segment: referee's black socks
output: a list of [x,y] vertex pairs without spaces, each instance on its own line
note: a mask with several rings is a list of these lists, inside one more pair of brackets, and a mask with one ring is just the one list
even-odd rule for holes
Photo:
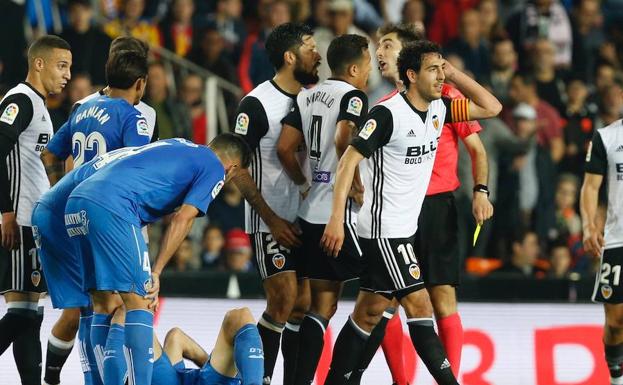
[[412,342],[418,355],[425,364],[428,370],[439,385],[459,385],[452,371],[443,346],[434,328],[434,323],[432,318],[419,318],[417,319],[408,319],[407,322]]

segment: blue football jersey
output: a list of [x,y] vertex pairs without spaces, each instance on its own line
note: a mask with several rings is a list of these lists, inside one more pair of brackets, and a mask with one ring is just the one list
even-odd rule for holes
[[[217,195],[224,184],[225,170],[215,153],[206,146],[198,145],[185,139],[175,138],[155,142],[149,145],[134,149],[131,154],[115,161],[83,182],[73,190],[70,196],[89,200],[99,205],[129,222],[141,226],[153,222],[170,213],[183,204],[192,205],[200,211],[200,215],[205,215],[209,205]],[[92,165],[99,169],[98,163],[105,166],[108,153]]]
[[73,156],[75,168],[97,156],[122,147],[141,146],[149,143],[151,138],[150,132],[146,119],[131,105],[126,100],[118,98],[112,98],[102,95],[84,103],[74,110],[69,119],[59,130],[48,144],[47,149],[59,159],[66,159],[69,155]]

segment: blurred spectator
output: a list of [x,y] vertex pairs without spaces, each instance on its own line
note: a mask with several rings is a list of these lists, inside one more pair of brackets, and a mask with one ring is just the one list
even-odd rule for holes
[[207,25],[216,28],[225,41],[225,50],[233,62],[237,62],[239,57],[246,34],[246,28],[241,18],[242,4],[241,0],[217,0],[215,12],[207,16]]
[[233,83],[237,83],[237,79],[234,65],[229,56],[224,51],[225,46],[224,41],[218,30],[212,27],[206,27],[199,35],[199,40],[197,45],[191,54],[190,59],[197,64],[211,72]]
[[17,2],[10,0],[0,0],[0,9],[2,9],[2,18],[0,24],[0,36],[5,36],[0,47],[0,85],[11,88],[26,77],[28,67],[28,63],[26,57],[26,50],[28,45],[24,26],[25,12],[25,6],[23,2]]
[[68,105],[73,106],[77,102],[93,93],[93,87],[90,76],[84,73],[75,72],[72,74],[72,78],[67,87],[68,99]]
[[[564,154],[564,145],[562,131],[561,118],[557,111],[547,102],[538,97],[535,78],[531,75],[527,73],[516,73],[512,78],[509,93],[510,100],[515,103],[525,103],[530,105],[536,110],[537,120],[537,136],[538,144],[550,152],[551,159],[554,163],[558,163],[562,158]],[[503,112],[504,119],[511,128],[516,128],[510,114],[510,109]]]
[[536,265],[540,251],[538,235],[534,232],[529,230],[518,231],[518,233],[512,241],[511,251],[512,249],[511,259],[498,269],[493,271],[491,275],[503,274],[519,278],[542,278],[546,275],[544,269]]
[[105,64],[108,58],[109,48],[111,40],[98,26],[94,25],[93,14],[90,0],[70,0],[68,8],[69,24],[60,36],[70,44],[72,52],[72,73],[85,73],[89,74],[92,83],[99,86],[106,86],[105,69]]
[[407,0],[402,8],[402,19],[394,23],[402,22],[404,23],[413,24],[418,31],[424,36],[425,34],[426,8],[423,0]]
[[499,39],[492,42],[492,50],[491,71],[488,78],[485,82],[490,85],[494,94],[503,104],[507,104],[509,100],[508,94],[510,86],[511,80],[515,72],[517,65],[517,55],[513,47],[513,42],[509,39]]
[[549,257],[550,267],[547,273],[548,278],[561,279],[568,279],[571,272],[572,261],[572,257],[569,248],[563,242],[559,242],[550,247]]
[[600,45],[604,42],[605,38],[603,27],[603,16],[601,12],[599,0],[580,0],[574,8],[572,15],[573,39],[573,54],[572,67],[574,74],[578,75],[585,81],[592,80],[595,68],[597,55]]
[[[249,272],[254,268],[251,260],[252,254],[251,242],[249,236],[244,231],[239,228],[235,228],[227,232],[226,237],[225,249],[226,259],[225,264],[227,270],[236,273]],[[274,258],[278,257],[279,253],[272,257]]]
[[433,14],[427,29],[428,38],[438,44],[445,45],[452,40],[459,36],[459,21],[462,15],[466,10],[474,8],[478,4],[478,0],[439,0],[434,2],[434,9]]
[[600,45],[599,49],[599,53],[598,58],[602,61],[612,65],[615,69],[619,71],[623,70],[623,65],[619,56],[617,52],[617,46],[614,42],[610,41],[606,41]]
[[193,38],[193,26],[194,0],[174,0],[168,16],[160,25],[160,34],[164,47],[172,51],[176,54],[183,57],[187,56],[190,52],[192,48]]
[[616,70],[611,64],[607,63],[599,63],[596,69],[594,87],[595,85],[595,96],[597,99],[602,96],[608,87],[615,82],[616,76]]
[[596,122],[596,127],[599,128],[609,125],[623,116],[623,87],[618,80],[606,88],[603,93],[601,102],[599,108],[599,113]]
[[375,7],[369,0],[352,0],[354,5],[354,10],[355,12],[354,17],[355,23],[366,31],[373,33],[374,32],[383,25],[384,21],[383,19]]
[[240,192],[233,183],[225,183],[221,192],[210,206],[208,210],[208,216],[210,219],[211,223],[217,224],[226,233],[230,230],[236,228],[244,228],[245,220],[244,200]]
[[194,246],[192,241],[190,238],[186,238],[180,245],[176,251],[172,258],[173,263],[169,264],[172,270],[179,272],[197,270],[201,267],[200,266],[201,262],[198,257],[194,251]]
[[537,85],[537,92],[540,98],[545,100],[555,108],[559,114],[564,114],[567,97],[565,91],[565,86],[563,77],[560,71],[557,71],[555,65],[555,49],[552,43],[548,39],[540,38],[536,42],[533,48],[532,53],[533,73],[536,79]]
[[262,22],[262,27],[259,33],[250,35],[245,41],[238,68],[238,72],[240,83],[244,93],[248,93],[255,87],[263,82],[272,78],[275,73],[273,66],[269,59],[264,46],[266,38],[276,26],[289,22],[291,18],[290,10],[288,4],[285,0],[265,0],[261,8],[260,15]]
[[567,245],[571,246],[575,243],[582,241],[582,225],[580,217],[576,209],[579,195],[579,180],[574,174],[561,174],[558,179],[555,198],[556,212],[556,229],[550,235],[550,239],[555,239],[560,238],[565,240]]
[[[318,72],[321,82],[331,76],[331,72],[326,59],[327,52],[329,45],[334,38],[346,34],[357,34],[369,38],[365,32],[353,25],[354,10],[352,0],[328,0],[329,20],[329,24],[328,28],[320,27],[315,30],[314,36],[317,46],[317,50],[321,57],[321,63]],[[376,55],[372,55],[372,69],[369,76],[368,87],[372,91],[382,81],[375,56]],[[375,47],[370,40],[369,49],[371,53],[375,52]]]
[[315,29],[319,27],[328,27],[330,22],[329,19],[329,13],[328,6],[330,0],[315,0],[312,9],[312,13],[310,17],[306,22],[309,26]]
[[481,35],[481,23],[479,19],[479,13],[475,10],[465,10],[461,16],[459,37],[450,41],[445,48],[446,54],[455,54],[462,58],[466,69],[472,73],[476,79],[480,79],[488,75],[490,71],[490,55],[486,44]]
[[[539,194],[539,188],[537,162],[537,148],[536,143],[532,141],[525,154],[515,159],[514,166],[518,170],[519,188],[518,192],[520,216],[523,227],[532,225],[532,214],[537,205]],[[536,111],[531,105],[524,103],[520,103],[513,109],[513,119],[517,136],[526,141],[533,136],[537,129],[537,115]]]
[[145,0],[124,0],[123,11],[121,16],[110,21],[104,27],[104,31],[113,39],[120,36],[131,36],[144,41],[151,45],[160,46],[160,35],[157,27],[148,21],[142,19],[143,12],[145,7]]
[[569,18],[564,8],[558,0],[530,0],[526,6],[518,8],[516,12],[508,17],[506,29],[518,52],[522,69],[529,67],[530,51],[538,38],[545,38],[552,42],[556,48],[555,59],[555,66],[570,68],[572,57],[572,32]]
[[564,128],[565,154],[560,165],[561,171],[572,173],[582,179],[583,174],[583,167],[588,146],[592,138],[597,109],[595,104],[587,102],[588,90],[584,82],[580,79],[571,79],[567,84],[567,90],[568,100],[565,115],[566,124]]
[[211,224],[206,226],[203,233],[201,244],[202,249],[200,257],[203,269],[213,269],[218,267],[223,261],[223,251],[225,243],[225,239],[222,230],[216,225]]
[[91,94],[92,92],[92,87],[89,75],[82,73],[74,73],[71,80],[68,84],[66,90],[62,93],[54,95],[48,96],[47,104],[55,133],[68,119],[73,106],[76,102]]
[[480,33],[482,38],[489,42],[506,36],[506,32],[500,20],[498,10],[498,4],[496,0],[481,0],[477,7],[479,14]]
[[203,103],[204,89],[204,81],[199,75],[189,74],[182,81],[180,92],[180,97],[181,101],[189,113],[192,137],[193,141],[200,144],[207,144],[207,134],[206,130],[207,124],[207,119],[204,102]]
[[158,62],[153,62],[149,64],[148,73],[148,81],[144,99],[147,104],[154,108],[158,117],[158,122],[159,138],[164,139],[176,137],[190,138],[190,129],[188,120],[177,102],[170,96],[166,71],[162,63]]

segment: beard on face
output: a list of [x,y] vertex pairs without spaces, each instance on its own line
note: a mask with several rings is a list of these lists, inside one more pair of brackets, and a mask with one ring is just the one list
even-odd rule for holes
[[296,80],[303,85],[307,85],[316,84],[319,80],[317,69],[320,64],[318,61],[311,70],[306,70],[303,66],[301,58],[297,56],[297,61],[294,70],[293,75]]

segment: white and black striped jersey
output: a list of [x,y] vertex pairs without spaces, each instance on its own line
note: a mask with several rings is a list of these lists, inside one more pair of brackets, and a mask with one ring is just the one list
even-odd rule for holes
[[403,92],[397,94],[371,108],[367,121],[351,144],[366,158],[359,166],[364,186],[364,203],[359,213],[357,224],[357,234],[363,238],[408,238],[416,232],[419,215],[432,172],[439,135],[446,119],[454,121],[463,120],[467,117],[468,99],[439,99],[432,101],[427,111],[419,111],[412,106]]
[[[304,137],[311,171],[311,187],[306,198],[301,202],[298,215],[307,222],[317,224],[327,224],[330,219],[333,196],[333,190],[337,166],[339,160],[335,143],[335,138],[338,122],[346,120],[351,121],[359,128],[367,116],[368,103],[366,94],[343,80],[329,79],[312,88],[301,91],[298,95],[294,106],[283,122],[301,131]],[[359,206],[350,198],[347,203],[347,211],[345,215],[345,221],[350,224],[355,224]]]
[[53,135],[53,126],[45,102],[45,98],[28,83],[21,83],[8,91],[0,103],[0,140],[2,144],[0,157],[3,161],[0,179],[0,208],[2,212],[15,212],[17,224],[21,226],[31,226],[31,216],[33,205],[40,196],[50,188],[48,177],[39,156]]
[[[236,114],[235,133],[242,135],[245,139],[253,152],[253,156],[251,164],[251,174],[262,196],[271,209],[280,217],[289,221],[294,221],[297,216],[299,201],[299,191],[297,187],[287,174],[278,158],[277,151],[277,144],[282,128],[281,120],[288,114],[297,95],[290,94],[279,88],[274,81],[270,80],[262,83],[245,96],[240,103]],[[259,216],[257,212],[245,201],[245,228],[247,233],[269,232],[269,228]]]
[[605,228],[605,249],[609,249],[623,247],[623,120],[618,120],[607,126],[595,131],[586,159],[585,171],[589,173],[603,175],[607,181],[608,191],[608,204]]
[[[150,106],[142,101],[138,101],[140,102],[134,106],[143,116],[147,122],[147,126],[151,140],[151,142],[158,140],[158,133],[156,123],[156,111]],[[100,91],[93,93],[78,101],[72,106],[72,112],[78,107],[83,104],[97,97],[101,96],[106,94],[101,89]]]

